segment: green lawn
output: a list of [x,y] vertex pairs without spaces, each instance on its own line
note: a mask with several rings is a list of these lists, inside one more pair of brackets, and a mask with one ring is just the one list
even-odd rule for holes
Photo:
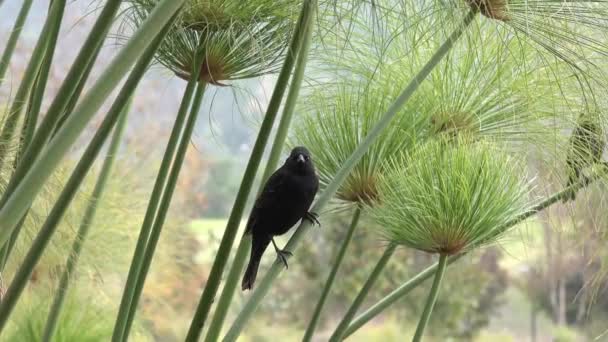
[[[197,256],[197,262],[202,263],[212,263],[226,226],[227,219],[198,219],[190,222],[189,227],[195,234],[201,245],[201,250]],[[237,233],[237,239],[233,247],[235,250],[242,233]],[[244,229],[246,221],[242,219],[240,227],[240,231]]]

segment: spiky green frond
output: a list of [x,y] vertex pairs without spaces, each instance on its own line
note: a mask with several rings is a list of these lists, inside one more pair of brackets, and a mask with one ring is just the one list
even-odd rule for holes
[[524,42],[532,44],[541,49],[545,55],[550,55],[568,64],[578,75],[583,88],[589,87],[590,80],[601,80],[606,76],[598,62],[608,56],[608,45],[606,41],[608,30],[608,1],[602,0],[539,0],[534,1],[526,0],[451,0],[454,4],[478,9],[481,14],[495,25],[506,27],[510,36],[516,36]]
[[470,143],[470,139],[460,138],[455,142],[443,139],[428,143],[416,149],[413,153],[393,158],[389,164],[388,171],[379,184],[380,198],[378,205],[370,208],[371,214],[379,224],[379,233],[390,242],[428,252],[454,255],[484,245],[493,243],[506,232],[506,224],[527,209],[529,186],[524,176],[522,165],[514,158],[507,155],[494,145],[487,142]]
[[[488,138],[519,151],[530,149],[531,144],[546,145],[555,131],[556,118],[562,114],[554,110],[545,110],[545,101],[558,97],[538,73],[540,62],[535,59],[524,65],[513,55],[515,43],[492,39],[487,31],[479,30],[469,35],[432,73],[406,105],[389,128],[342,185],[337,195],[339,199],[351,202],[369,202],[377,196],[377,181],[384,161],[395,153],[410,149],[414,144],[429,138],[465,135],[481,139]],[[425,35],[428,24],[438,19],[430,17],[409,17],[406,30],[402,18],[393,12],[384,14],[384,28],[394,31],[369,42],[354,37],[360,36],[374,37],[375,28],[368,26],[364,19],[349,19],[353,36],[343,37],[334,36],[332,45],[325,53],[322,61],[317,63],[313,73],[323,78],[320,84],[312,86],[299,110],[303,113],[295,134],[297,143],[307,146],[313,153],[322,183],[326,185],[397,95],[397,91],[415,75],[436,49],[441,39]],[[518,47],[525,53],[525,47]]]
[[[390,87],[378,87],[372,82],[349,83],[345,82],[331,87],[320,87],[314,90],[307,96],[305,107],[306,112],[295,127],[295,140],[309,149],[313,156],[322,187],[330,183],[337,171],[367,135],[390,105],[395,95],[394,89]],[[384,162],[396,152],[408,150],[421,138],[423,117],[417,113],[409,111],[403,111],[375,142],[343,183],[336,195],[338,199],[349,202],[358,202],[370,203],[377,198],[377,184]]]
[[[190,0],[175,25],[159,49],[156,57],[158,62],[181,78],[190,79],[196,52],[201,53],[204,57],[201,73],[197,76],[200,80],[217,85],[224,85],[222,81],[227,81],[250,78],[277,72],[281,65],[301,4],[299,0],[282,0],[278,1],[260,0],[246,1]],[[158,0],[130,0],[131,6],[126,19],[133,26],[138,26],[155,6]]]

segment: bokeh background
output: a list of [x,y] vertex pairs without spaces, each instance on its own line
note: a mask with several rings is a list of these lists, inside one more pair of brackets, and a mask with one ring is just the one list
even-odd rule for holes
[[[599,230],[608,215],[601,210],[601,184],[587,189],[576,206],[559,205],[551,209],[551,215],[540,215],[523,223],[498,245],[481,249],[448,269],[442,291],[450,297],[440,295],[431,324],[440,341],[608,341],[608,292],[600,268],[604,244]],[[236,82],[232,88],[215,87],[206,96],[180,178],[170,213],[141,303],[133,341],[182,341],[204,285],[255,136],[256,128],[275,81],[273,75],[252,80]],[[79,270],[80,277],[64,311],[60,329],[68,337],[70,331],[86,332],[78,341],[103,341],[110,335],[131,255],[154,179],[185,83],[161,67],[153,67],[137,90],[123,143],[105,199],[98,213]],[[323,227],[314,231],[309,240],[297,253],[306,257],[295,257],[245,331],[242,341],[268,341],[280,336],[282,341],[295,341],[301,338],[331,264],[336,245],[342,240],[348,224],[349,211],[322,219]],[[6,341],[29,341],[27,330],[35,331],[43,326],[63,260],[61,252],[69,247],[94,182],[93,172],[37,269],[14,317],[13,332],[5,335]],[[340,270],[316,338],[326,340],[386,245],[370,232],[372,223],[364,218],[349,250],[350,256]],[[49,84],[47,100],[56,91],[93,22],[96,4],[88,1],[72,1],[67,8]],[[354,341],[401,341],[414,330],[427,290],[420,287],[348,339]],[[47,2],[35,1],[5,81],[0,89],[0,106],[6,107],[19,82],[46,14]],[[434,261],[430,255],[410,250],[399,250],[366,301],[373,303]],[[0,47],[6,41],[21,1],[6,0],[0,10]],[[92,82],[114,54],[120,39],[120,27],[115,27],[115,39],[106,44],[91,77]],[[41,200],[35,207],[42,218],[50,207]],[[233,310],[238,309],[249,294],[240,292]],[[77,161],[83,150],[74,147],[70,156],[72,163]],[[268,252],[261,267],[262,273],[274,258]],[[59,188],[65,179],[60,171],[52,182]],[[17,252],[24,253],[26,247],[17,245]],[[64,167],[66,178],[70,165],[69,160]],[[86,142],[92,131],[80,138]],[[46,198],[52,200],[54,194],[50,191]]]

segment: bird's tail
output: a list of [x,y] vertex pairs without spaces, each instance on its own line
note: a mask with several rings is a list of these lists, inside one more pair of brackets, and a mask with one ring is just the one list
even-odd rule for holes
[[270,243],[271,239],[266,237],[262,238],[259,238],[252,235],[252,243],[251,254],[249,262],[242,280],[242,289],[243,291],[252,289],[255,282],[258,270],[259,265],[263,254],[265,250]]

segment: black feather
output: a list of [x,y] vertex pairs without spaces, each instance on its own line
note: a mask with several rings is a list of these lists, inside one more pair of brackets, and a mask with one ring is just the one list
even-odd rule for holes
[[[256,200],[246,226],[246,234],[252,234],[252,248],[249,263],[242,281],[242,290],[251,289],[255,281],[260,261],[265,250],[275,236],[284,234],[301,219],[308,216],[308,211],[318,190],[319,183],[310,154],[305,147],[295,147],[284,164],[270,176],[259,196]],[[276,249],[279,256],[287,266],[285,255],[290,253]]]

